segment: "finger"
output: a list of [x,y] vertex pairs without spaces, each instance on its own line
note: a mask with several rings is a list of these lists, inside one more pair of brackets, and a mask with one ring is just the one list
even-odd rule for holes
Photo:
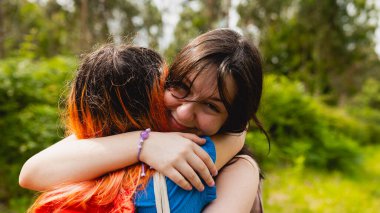
[[193,156],[188,159],[188,162],[191,167],[196,171],[201,178],[205,181],[207,185],[211,187],[215,185],[215,183],[211,174],[205,163],[194,153],[193,152]]
[[199,145],[203,145],[206,141],[206,139],[200,137],[194,134],[188,133],[179,133],[182,137],[186,138],[198,144]]
[[198,146],[194,146],[194,151],[197,156],[202,160],[207,167],[210,172],[213,176],[216,176],[218,173],[217,169],[214,163],[211,158],[206,151],[202,149],[202,148]]
[[192,190],[192,186],[191,185],[180,172],[173,168],[166,174],[163,174],[166,176],[171,180],[177,185],[183,189],[188,191]]
[[203,191],[204,190],[204,186],[200,179],[192,167],[186,162],[187,163],[182,163],[177,166],[179,167],[175,167],[192,185],[193,186],[199,191]]

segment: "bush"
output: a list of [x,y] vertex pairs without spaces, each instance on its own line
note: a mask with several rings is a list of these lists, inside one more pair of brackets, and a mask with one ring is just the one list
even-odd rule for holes
[[58,101],[60,96],[64,94],[63,88],[71,77],[75,68],[76,62],[73,58],[56,57],[49,59],[43,59],[39,61],[35,61],[23,58],[13,58],[0,61],[0,132],[2,143],[2,147],[0,153],[0,164],[1,168],[0,177],[0,205],[7,206],[11,205],[16,206],[15,202],[19,198],[25,206],[25,197],[31,197],[31,192],[21,189],[18,185],[18,177],[21,167],[26,160],[34,154],[53,143],[59,140],[63,135],[63,130],[60,124]]
[[362,89],[353,99],[348,105],[349,111],[351,114],[362,122],[366,124],[369,132],[368,144],[380,144],[379,134],[380,136],[380,81],[376,80],[372,78],[368,78],[363,85]]
[[262,142],[263,138],[258,136],[257,132],[253,131],[248,134],[247,143],[255,150],[259,160],[264,161],[267,167],[274,164],[289,165],[293,165],[296,159],[303,158],[305,166],[332,170],[336,170],[352,171],[360,163],[361,157],[359,151],[359,145],[364,143],[371,139],[369,132],[368,126],[359,120],[351,116],[343,109],[329,107],[317,99],[312,97],[306,93],[302,84],[298,82],[293,82],[284,77],[268,75],[265,82],[264,94],[261,106],[260,115],[272,139],[270,159],[266,157],[266,145]]

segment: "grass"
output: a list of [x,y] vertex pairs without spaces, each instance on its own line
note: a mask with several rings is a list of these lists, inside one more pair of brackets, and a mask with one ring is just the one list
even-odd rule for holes
[[264,207],[267,212],[335,212],[353,213],[360,212],[378,212],[380,208],[380,163],[380,146],[372,146],[363,149],[365,157],[362,168],[358,168],[356,174],[345,174],[338,172],[324,172],[303,168],[302,158],[299,164],[292,168],[278,169],[268,173],[264,182]]

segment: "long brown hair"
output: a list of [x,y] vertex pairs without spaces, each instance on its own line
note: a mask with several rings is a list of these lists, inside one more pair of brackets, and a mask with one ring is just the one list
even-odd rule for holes
[[[102,47],[84,57],[76,73],[67,102],[67,129],[69,133],[74,134],[80,139],[87,138],[101,137],[149,128],[156,131],[166,131],[166,119],[163,98],[163,80],[166,74],[166,68],[162,76],[160,70],[165,67],[162,58],[155,51],[145,48],[126,45],[114,45],[110,44]],[[143,189],[152,173],[149,169],[144,178],[140,178],[141,166],[138,164],[112,172],[94,180],[62,185],[55,189],[41,194],[28,212],[42,212],[48,208],[53,212],[59,212],[64,209],[79,208],[85,211],[90,211],[94,207],[99,212],[117,212],[132,211],[134,207],[132,198],[137,188]]]
[[[209,31],[197,37],[185,46],[176,57],[170,68],[170,72],[164,88],[173,88],[180,87],[185,78],[191,75],[196,76],[190,84],[189,93],[192,84],[201,73],[216,70],[218,92],[228,112],[228,118],[221,128],[217,133],[240,133],[246,130],[250,121],[253,121],[259,130],[266,136],[270,151],[270,138],[257,116],[257,112],[259,107],[262,94],[263,82],[263,76],[262,59],[258,48],[247,38],[233,30],[225,28]],[[226,82],[227,76],[232,76],[236,86],[237,90],[236,94],[232,101],[228,100],[229,95],[227,89]],[[250,155],[253,159],[254,157],[246,144],[238,154]],[[233,163],[236,159],[234,159],[222,168]],[[187,94],[179,98],[186,98]],[[216,69],[209,69],[212,67],[216,67]],[[259,177],[263,178],[262,173]]]
[[[242,132],[246,129],[248,122],[252,119],[258,127],[266,134],[256,114],[259,107],[262,93],[263,75],[261,57],[257,48],[249,40],[238,33],[230,29],[216,29],[203,34],[197,37],[184,47],[176,57],[170,68],[170,72],[165,87],[167,88],[180,86],[181,82],[187,77],[194,73],[196,77],[192,80],[195,81],[197,76],[204,72],[210,72],[210,70],[216,70],[217,74],[217,84],[220,96],[228,112],[228,118],[218,133],[226,133],[224,132],[237,133]],[[235,82],[237,88],[237,92],[232,102],[228,100],[228,91],[226,91],[226,77],[231,75]],[[217,69],[210,69],[213,65]]]

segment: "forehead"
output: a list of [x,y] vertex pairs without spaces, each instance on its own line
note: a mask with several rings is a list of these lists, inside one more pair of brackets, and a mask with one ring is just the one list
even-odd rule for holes
[[[191,92],[195,95],[204,98],[216,98],[220,99],[220,92],[218,88],[218,72],[216,66],[209,66],[203,70],[199,72],[193,72],[189,74],[189,75],[185,77],[185,82],[191,84]],[[236,87],[234,79],[231,75],[228,74],[223,77],[222,86],[223,92],[225,97],[228,101],[232,101],[236,93]]]
[[210,86],[216,86],[217,84],[217,74],[216,67],[214,66],[206,68],[204,70],[196,72],[192,72],[188,74],[185,78],[194,84],[198,84],[207,83],[209,87]]

